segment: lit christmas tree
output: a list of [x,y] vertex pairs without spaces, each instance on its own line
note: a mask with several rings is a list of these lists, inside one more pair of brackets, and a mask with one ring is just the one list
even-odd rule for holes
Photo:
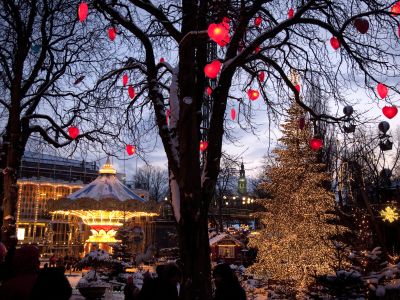
[[250,239],[250,245],[258,249],[257,261],[251,268],[251,273],[274,280],[292,281],[298,292],[304,292],[305,288],[313,281],[315,275],[332,273],[335,262],[335,247],[331,239],[342,229],[338,226],[333,224],[335,205],[334,194],[325,188],[329,185],[329,176],[324,170],[324,165],[318,162],[317,153],[310,149],[309,141],[312,137],[310,125],[304,124],[302,117],[304,113],[300,107],[293,105],[288,111],[288,118],[283,126],[283,135],[280,139],[282,147],[274,151],[276,157],[274,166],[269,168],[266,175],[268,180],[261,185],[271,197],[261,201],[266,211],[260,213],[260,219],[263,229]]

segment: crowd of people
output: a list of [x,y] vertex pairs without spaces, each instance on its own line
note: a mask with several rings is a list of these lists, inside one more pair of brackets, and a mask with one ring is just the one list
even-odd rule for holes
[[[70,270],[76,267],[75,260],[71,258],[55,259],[55,256],[49,259],[49,264],[40,269],[39,249],[32,245],[25,245],[12,252],[8,252],[5,257],[0,257],[0,299],[37,300],[35,299],[48,300],[52,299],[65,300],[70,299],[72,292],[72,288],[65,275],[66,268]],[[142,289],[136,287],[132,277],[128,278],[127,282],[124,288],[125,300],[158,300],[162,299],[171,300],[179,300],[180,289],[182,282],[182,275],[181,270],[175,262],[163,265],[156,266],[156,277],[152,277],[149,273],[145,274]],[[213,273],[215,288],[215,293],[214,300],[246,300],[246,295],[244,290],[241,286],[236,275],[228,264],[219,264],[214,268]]]

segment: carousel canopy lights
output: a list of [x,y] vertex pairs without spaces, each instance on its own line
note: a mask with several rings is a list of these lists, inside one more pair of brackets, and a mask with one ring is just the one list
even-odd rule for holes
[[100,174],[110,174],[115,175],[117,172],[115,168],[114,168],[110,162],[109,158],[107,158],[107,160],[105,164],[100,168],[99,173]]

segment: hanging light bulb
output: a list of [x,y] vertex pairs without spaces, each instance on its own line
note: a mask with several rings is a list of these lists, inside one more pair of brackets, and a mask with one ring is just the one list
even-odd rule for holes
[[78,10],[78,14],[79,20],[80,22],[84,22],[86,19],[88,15],[88,5],[83,0],[79,5]]
[[126,146],[126,151],[129,156],[133,155],[134,154],[136,150],[135,146],[128,144]]
[[79,130],[78,127],[74,126],[72,126],[68,128],[68,132],[69,136],[73,139],[76,139],[79,134]]

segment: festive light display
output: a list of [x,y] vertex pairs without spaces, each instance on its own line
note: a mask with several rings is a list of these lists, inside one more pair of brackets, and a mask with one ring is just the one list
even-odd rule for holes
[[206,141],[200,141],[200,147],[199,145],[200,151],[204,152],[207,148],[208,146],[208,142]]
[[309,143],[310,147],[312,150],[317,151],[322,148],[323,144],[323,140],[318,138],[312,138]]
[[368,31],[369,27],[369,23],[367,19],[359,18],[357,18],[354,22],[354,26],[357,30],[359,32],[362,34],[364,34]]
[[123,83],[123,86],[126,86],[128,82],[128,75],[126,74],[124,74],[122,79]]
[[399,16],[400,14],[400,2],[396,2],[391,8],[391,12],[393,16]]
[[78,14],[79,20],[80,22],[84,22],[86,19],[88,15],[88,7],[87,3],[83,2],[82,1],[79,5],[78,10]]
[[219,60],[215,60],[208,64],[204,67],[204,71],[206,76],[211,79],[215,79],[217,77],[222,65],[220,61]]
[[340,43],[338,39],[335,37],[333,37],[330,39],[330,43],[333,49],[336,50],[340,48]]
[[162,56],[159,61],[160,63],[164,63],[165,61],[165,60]]
[[386,106],[382,108],[382,111],[385,116],[390,119],[394,118],[397,115],[398,111],[397,107],[395,106]]
[[392,208],[389,206],[388,205],[385,209],[380,211],[380,214],[382,218],[384,221],[388,221],[389,223],[393,223],[393,222],[398,220],[399,219],[399,215],[396,208]]
[[208,30],[208,34],[211,40],[212,40],[221,46],[225,46],[230,42],[229,29],[229,23],[225,22],[221,22],[223,23],[216,24],[214,23],[209,25]]
[[259,96],[260,95],[258,90],[250,89],[249,89],[247,93],[248,93],[248,96],[251,101],[257,100]]
[[133,99],[135,96],[135,92],[133,86],[129,86],[128,89],[128,93],[130,98]]
[[112,27],[108,28],[108,36],[111,41],[114,41],[116,37],[116,29],[115,27]]
[[264,71],[259,71],[258,74],[258,79],[262,82],[263,82],[265,78],[265,74]]
[[68,132],[69,136],[73,139],[76,139],[79,134],[79,130],[76,126],[72,126],[68,128]]
[[265,207],[265,211],[260,213],[260,221],[263,228],[258,235],[251,235],[249,245],[251,247],[256,247],[258,251],[256,263],[250,267],[248,271],[269,280],[287,280],[301,292],[310,282],[314,281],[314,275],[330,273],[335,250],[330,239],[333,234],[337,232],[336,226],[328,222],[336,217],[328,212],[334,212],[335,202],[335,196],[323,186],[323,181],[329,181],[329,175],[324,172],[324,166],[317,162],[317,155],[306,145],[311,138],[310,125],[300,132],[298,128],[298,121],[304,113],[299,106],[295,105],[288,110],[289,117],[283,125],[283,135],[280,141],[283,147],[275,150],[276,158],[276,164],[269,166],[266,176],[269,180],[261,184],[270,198],[258,202]]
[[126,151],[129,156],[133,155],[134,154],[136,150],[135,146],[128,144],[126,146]]
[[258,16],[259,17],[256,17],[254,21],[254,25],[258,27],[261,25],[262,21],[262,17]]
[[378,83],[377,87],[377,91],[380,98],[382,99],[386,98],[387,94],[388,94],[388,90],[387,86],[381,83]]
[[294,9],[292,8],[291,7],[288,11],[288,18],[290,19],[294,17]]

